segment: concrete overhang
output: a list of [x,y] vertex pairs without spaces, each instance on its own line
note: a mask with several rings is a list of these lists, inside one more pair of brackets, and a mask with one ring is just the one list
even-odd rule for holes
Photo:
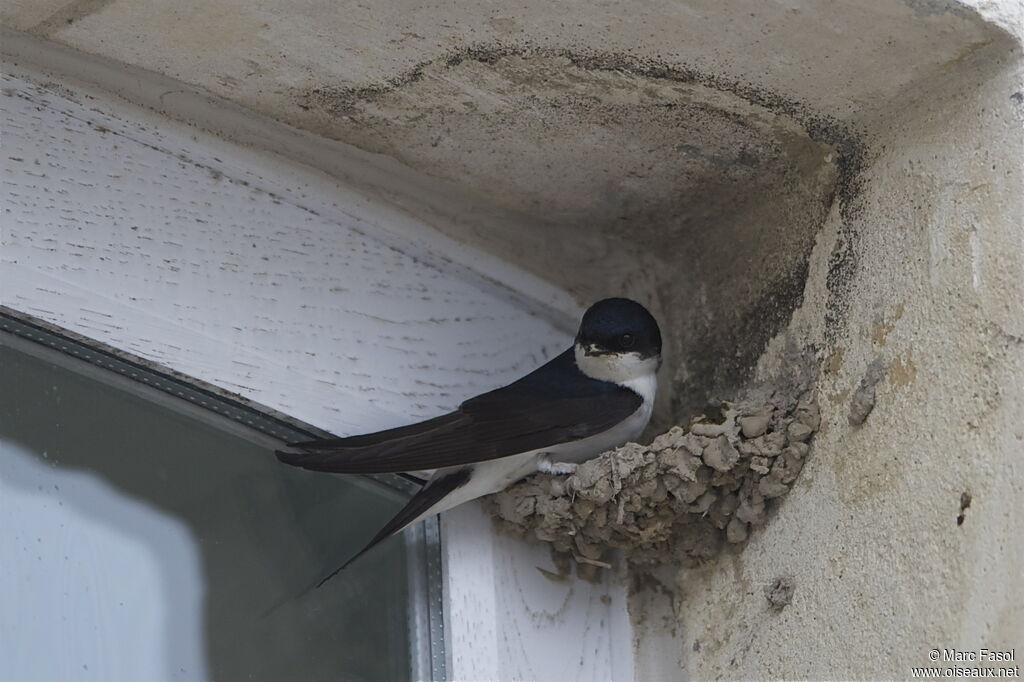
[[[431,3],[329,3],[286,0],[177,2],[113,0],[13,0],[0,11],[7,49],[45,39],[126,69],[121,95],[215,129],[217,118],[198,119],[188,102],[197,97],[242,107],[309,134],[303,138],[246,138],[243,130],[213,131],[281,152],[386,195],[451,236],[490,251],[569,291],[580,304],[604,295],[631,295],[652,304],[668,329],[672,405],[661,405],[661,418],[695,409],[709,396],[741,381],[802,299],[809,254],[830,215],[837,224],[829,287],[831,324],[842,325],[845,287],[856,265],[851,250],[859,173],[892,115],[926,106],[928,98],[975,85],[998,56],[1014,48],[1009,3],[980,10],[941,0],[872,1],[863,3],[660,1],[643,4],[525,2],[514,6]],[[159,92],[127,83],[143,71],[161,76]]]

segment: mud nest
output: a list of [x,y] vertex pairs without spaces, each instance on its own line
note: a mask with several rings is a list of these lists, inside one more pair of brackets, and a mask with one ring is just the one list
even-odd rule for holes
[[764,525],[777,501],[789,491],[806,461],[820,418],[814,391],[803,386],[800,391],[759,389],[750,391],[738,402],[721,402],[685,427],[675,426],[648,445],[630,443],[581,464],[571,476],[536,474],[483,501],[502,530],[524,540],[549,542],[561,560],[571,558],[583,565],[606,566],[609,550],[620,549],[631,563],[641,565],[673,563],[692,567],[716,555],[725,543],[743,544],[752,529]]

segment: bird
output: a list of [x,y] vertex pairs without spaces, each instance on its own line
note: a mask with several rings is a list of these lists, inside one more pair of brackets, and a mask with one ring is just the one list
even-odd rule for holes
[[293,443],[275,453],[280,462],[314,471],[348,474],[370,474],[436,470],[409,502],[359,551],[319,583],[318,587],[384,540],[423,519],[479,497],[499,491],[534,472],[569,474],[581,462],[639,437],[651,418],[661,362],[662,339],[658,322],[642,304],[618,296],[597,301],[585,311],[572,346],[542,366],[510,384],[465,400],[452,412],[417,423],[368,434]]

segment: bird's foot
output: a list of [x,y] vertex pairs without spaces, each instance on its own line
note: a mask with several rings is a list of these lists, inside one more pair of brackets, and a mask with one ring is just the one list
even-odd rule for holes
[[567,475],[575,473],[578,465],[572,462],[556,462],[551,460],[550,457],[544,456],[539,458],[537,467],[539,472],[558,475]]

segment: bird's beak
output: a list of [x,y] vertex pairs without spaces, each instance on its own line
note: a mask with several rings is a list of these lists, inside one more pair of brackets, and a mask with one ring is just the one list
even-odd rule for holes
[[595,356],[608,355],[615,354],[615,351],[607,350],[599,348],[596,344],[586,344],[583,346],[584,350],[584,354],[587,356]]

